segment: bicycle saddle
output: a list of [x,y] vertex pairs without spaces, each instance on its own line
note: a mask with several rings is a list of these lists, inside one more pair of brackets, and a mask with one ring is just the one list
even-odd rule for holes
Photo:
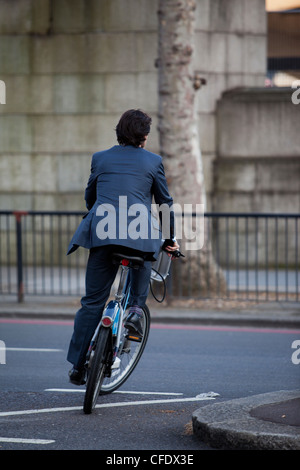
[[140,267],[144,265],[144,260],[142,257],[134,256],[130,256],[126,254],[124,254],[117,252],[119,253],[113,253],[112,256],[112,260],[114,264],[122,264],[129,267],[136,268]]

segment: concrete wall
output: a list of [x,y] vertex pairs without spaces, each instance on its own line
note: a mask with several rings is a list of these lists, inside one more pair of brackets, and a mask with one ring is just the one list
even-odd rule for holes
[[[217,157],[214,163],[214,184],[213,209],[220,212],[247,213],[300,214],[300,136],[299,129],[300,107],[291,102],[292,90],[276,89],[245,88],[224,93],[217,106]],[[239,239],[236,238],[237,222],[231,218],[228,227],[231,234],[227,239],[223,225],[220,237],[220,255],[223,265],[235,266],[238,261],[242,268],[247,265],[253,267],[257,265],[264,268],[267,262],[271,267],[296,267],[299,248],[299,224],[296,219],[270,218],[267,222],[263,219],[239,219]],[[231,244],[227,251],[227,243]]]
[[[156,10],[151,8],[146,0],[133,1],[127,0],[94,0],[87,2],[80,0],[21,0],[14,2],[0,0],[0,7],[0,74],[6,85],[6,105],[0,106],[0,178],[1,198],[0,209],[71,210],[84,210],[83,193],[89,173],[92,153],[115,144],[115,127],[120,114],[129,107],[140,107],[155,114],[157,106],[156,70],[154,66],[156,55]],[[151,147],[157,149],[157,137],[154,125]]]
[[[29,210],[84,210],[83,191],[89,174],[91,154],[116,143],[114,129],[121,112],[132,107],[139,107],[152,114],[154,122],[149,145],[150,150],[159,152],[156,125],[157,101],[157,70],[154,65],[157,54],[157,0],[0,0],[0,79],[6,83],[6,104],[0,106],[0,209]],[[196,68],[208,83],[198,92],[199,129],[209,208],[213,191],[213,165],[217,152],[216,119],[216,103],[224,91],[237,86],[262,86],[264,82],[266,59],[266,19],[263,0],[229,0],[198,0],[196,28]]]
[[218,137],[217,159],[215,160],[214,183],[214,196],[213,207],[219,211],[244,212],[270,212],[295,213],[300,212],[300,137],[299,128],[300,108],[291,101],[292,91],[284,89],[254,89],[240,89],[225,93],[218,103],[217,119]]
[[212,210],[212,197],[214,190],[214,174],[213,167],[217,154],[218,131],[216,125],[217,121],[216,117],[217,103],[224,91],[239,87],[260,87],[264,86],[266,70],[266,46],[267,24],[264,0],[254,0],[250,2],[245,0],[219,0],[215,1],[205,0],[199,0],[197,4],[196,41],[196,69],[207,82],[198,93],[198,108],[200,141],[202,154],[208,203],[208,210]]

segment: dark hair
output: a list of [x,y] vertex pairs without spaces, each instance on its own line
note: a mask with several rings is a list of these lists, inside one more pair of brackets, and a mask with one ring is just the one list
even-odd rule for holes
[[131,109],[125,112],[121,117],[116,127],[116,132],[118,143],[121,145],[132,145],[138,148],[145,139],[145,136],[149,134],[152,120],[148,115],[140,110]]

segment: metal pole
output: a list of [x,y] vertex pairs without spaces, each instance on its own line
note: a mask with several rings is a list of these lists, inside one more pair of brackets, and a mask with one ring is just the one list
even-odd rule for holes
[[24,295],[23,274],[23,270],[22,247],[22,234],[21,219],[22,215],[27,215],[27,212],[20,211],[16,211],[15,210],[14,215],[16,219],[16,237],[17,259],[17,275],[18,297],[18,302],[21,303],[24,301]]

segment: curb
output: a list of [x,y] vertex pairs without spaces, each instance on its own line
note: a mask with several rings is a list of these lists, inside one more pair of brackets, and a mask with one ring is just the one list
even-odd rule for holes
[[295,398],[300,398],[300,390],[295,391],[286,391],[272,392],[245,398],[232,400],[202,407],[194,412],[192,416],[194,434],[202,441],[215,448],[231,450],[300,450],[300,427],[276,423],[264,420],[251,415],[251,411],[263,405],[280,404]]
[[[170,315],[162,313],[158,314],[151,312],[151,323],[168,324],[202,325],[207,327],[217,325],[227,327],[264,328],[279,328],[300,330],[300,319],[286,318],[251,317],[235,316],[224,314],[214,314],[189,316],[184,314]],[[10,310],[0,311],[0,319],[49,320],[74,321],[76,311],[71,312],[60,309],[37,311],[25,310]]]
[[[223,309],[204,308],[170,307],[163,307],[161,308],[156,305],[150,305],[152,323],[176,323],[231,326],[258,327],[267,327],[296,329],[300,329],[300,303],[293,303],[291,304],[270,304],[266,305],[262,304],[245,308],[228,309],[228,307]],[[80,306],[80,302],[76,299],[67,298],[58,302],[52,298],[48,299],[37,298],[20,304],[6,300],[0,304],[0,318],[8,318],[68,320],[73,321],[75,317],[76,312]]]
[[[179,309],[178,310],[172,309],[151,309],[151,319],[152,323],[178,324],[212,326],[215,325],[229,327],[276,328],[293,329],[300,330],[300,314],[267,314],[260,312],[256,314],[243,312],[228,312],[206,311]],[[0,318],[4,319],[16,319],[55,320],[74,321],[77,307],[68,307],[60,305],[46,305],[40,306],[35,304],[24,306],[2,305],[0,309]]]

